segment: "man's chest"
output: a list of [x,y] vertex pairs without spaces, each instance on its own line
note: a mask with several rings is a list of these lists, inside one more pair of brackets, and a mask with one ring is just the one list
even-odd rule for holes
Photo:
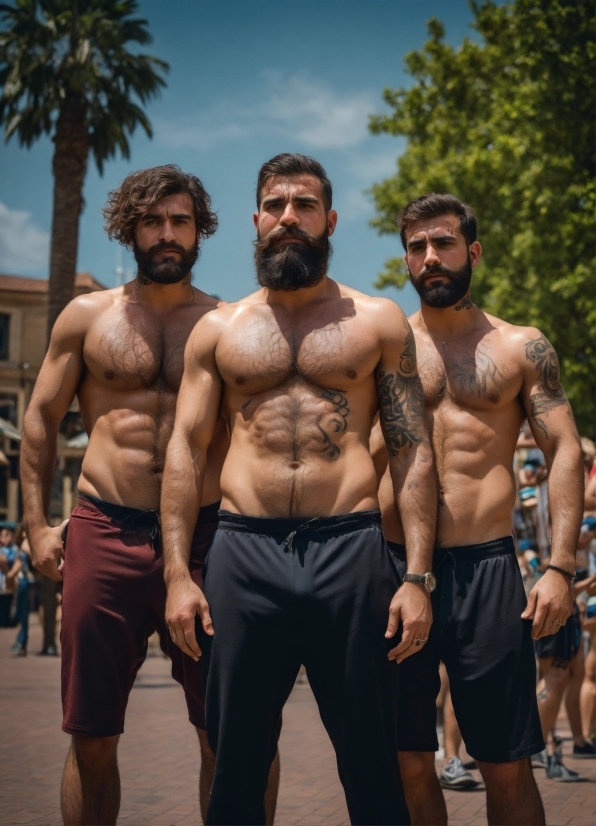
[[454,405],[466,410],[489,411],[499,409],[511,403],[518,395],[521,389],[521,377],[512,364],[493,346],[483,341],[472,347],[450,346],[437,348],[425,342],[417,342],[418,367],[425,395],[427,409],[435,410],[446,404]]
[[189,335],[197,319],[187,316],[172,317],[167,319],[144,318],[139,315],[133,320],[123,317],[117,317],[92,329],[86,338],[84,348],[84,359],[87,369],[99,383],[114,389],[126,390],[160,388],[175,392],[179,389],[184,367],[184,349]]
[[271,320],[255,319],[230,332],[220,343],[217,350],[217,366],[227,386],[249,394],[269,390],[299,376],[310,383],[324,387],[335,387],[345,390],[372,375],[380,355],[378,337],[363,325],[351,320],[328,324],[280,325]]

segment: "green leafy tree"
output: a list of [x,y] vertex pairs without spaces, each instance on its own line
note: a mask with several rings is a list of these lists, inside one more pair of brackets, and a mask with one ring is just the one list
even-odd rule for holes
[[[407,54],[406,65],[415,82],[410,88],[383,91],[391,113],[370,118],[372,132],[407,136],[407,148],[398,161],[396,175],[372,188],[378,214],[373,223],[381,233],[396,233],[395,218],[407,201],[427,192],[450,192],[473,205],[478,215],[484,261],[473,276],[474,299],[485,309],[513,323],[538,326],[553,343],[560,357],[563,379],[582,433],[594,435],[594,343],[596,334],[594,233],[595,195],[594,110],[595,105],[594,44],[595,21],[593,0],[517,0],[501,5],[491,2],[471,2],[478,42],[467,38],[456,49],[444,43],[444,26],[435,18],[428,23],[430,38],[421,50]],[[403,285],[408,278],[400,258],[389,260],[377,286]]]
[[134,100],[135,95],[142,105],[165,85],[162,75],[169,66],[155,57],[130,52],[126,45],[151,43],[146,20],[130,17],[138,9],[136,0],[17,0],[13,5],[0,3],[0,123],[4,124],[6,141],[15,134],[22,145],[29,147],[44,134],[51,135],[54,142],[53,166],[54,186],[50,263],[48,337],[58,315],[73,296],[78,244],[79,219],[83,204],[82,192],[89,153],[93,155],[101,175],[104,162],[119,150],[126,159],[130,156],[128,137],[139,124],[150,137],[151,126],[144,112]]

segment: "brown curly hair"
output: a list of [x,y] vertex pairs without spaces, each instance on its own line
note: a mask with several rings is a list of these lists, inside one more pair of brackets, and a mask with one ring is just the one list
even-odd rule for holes
[[216,231],[218,224],[217,216],[211,209],[211,199],[199,178],[191,174],[184,173],[177,165],[169,164],[130,173],[119,187],[109,193],[107,202],[103,209],[106,231],[110,240],[116,240],[129,248],[134,247],[134,232],[137,221],[144,215],[152,204],[165,197],[176,194],[188,194],[193,202],[196,227],[202,238],[211,236]]

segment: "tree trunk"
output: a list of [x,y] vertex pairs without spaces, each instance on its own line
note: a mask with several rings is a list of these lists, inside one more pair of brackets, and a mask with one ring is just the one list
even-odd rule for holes
[[72,95],[66,98],[59,115],[54,139],[55,145],[53,160],[54,188],[52,229],[50,261],[49,296],[47,334],[48,343],[55,320],[68,302],[73,298],[76,270],[78,244],[79,220],[83,205],[82,191],[86,170],[90,141],[85,116],[85,104],[79,97]]

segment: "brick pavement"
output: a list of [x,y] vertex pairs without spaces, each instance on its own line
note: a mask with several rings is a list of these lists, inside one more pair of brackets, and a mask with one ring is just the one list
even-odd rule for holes
[[[61,823],[58,790],[69,739],[60,730],[59,659],[32,656],[12,660],[7,649],[14,640],[15,630],[0,629],[0,824],[7,825],[55,826]],[[187,721],[182,690],[170,679],[168,662],[160,657],[149,657],[133,690],[119,756],[122,776],[122,805],[119,823],[132,826],[193,826],[200,822],[197,798],[198,752],[195,733]],[[318,717],[313,695],[307,685],[297,685],[286,706],[281,743],[282,777],[276,825],[281,826],[339,826],[349,821],[335,766],[333,752]],[[563,784],[545,780],[544,770],[535,770],[550,826],[593,826],[596,812],[594,762],[566,757],[566,763],[587,778],[585,783]],[[451,826],[474,826],[485,823],[484,792],[446,792]],[[40,632],[34,617],[30,650],[34,653],[40,646]],[[559,732],[565,734],[565,720],[560,721]]]

